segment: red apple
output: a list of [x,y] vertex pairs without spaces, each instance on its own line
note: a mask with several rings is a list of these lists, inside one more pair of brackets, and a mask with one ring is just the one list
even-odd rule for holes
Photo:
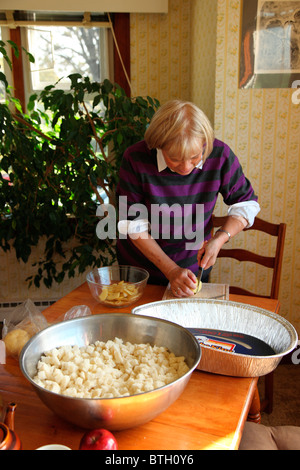
[[79,449],[82,450],[118,450],[117,442],[115,438],[111,432],[105,429],[99,428],[101,429],[96,429],[86,432],[83,436],[80,442]]

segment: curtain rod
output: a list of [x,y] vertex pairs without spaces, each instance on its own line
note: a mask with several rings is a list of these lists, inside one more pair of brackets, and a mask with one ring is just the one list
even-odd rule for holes
[[83,19],[80,21],[70,21],[40,20],[15,20],[13,15],[13,11],[5,11],[6,20],[0,20],[0,26],[4,26],[14,29],[18,27],[39,26],[67,26],[92,27],[98,27],[111,28],[111,21],[95,21],[91,20],[91,12],[84,12]]

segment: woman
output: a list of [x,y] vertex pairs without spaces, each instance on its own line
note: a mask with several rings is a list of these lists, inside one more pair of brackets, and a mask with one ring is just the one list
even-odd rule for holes
[[[128,148],[124,155],[120,171],[120,180],[117,191],[119,198],[119,238],[117,243],[118,263],[143,267],[150,272],[149,282],[155,284],[169,284],[175,296],[182,297],[192,296],[197,285],[196,276],[200,264],[204,268],[203,281],[207,281],[208,275],[222,246],[247,226],[251,226],[260,209],[251,184],[244,175],[238,159],[227,145],[214,138],[214,132],[208,119],[202,111],[192,103],[178,100],[172,100],[159,108],[152,119],[146,132],[144,140]],[[219,194],[229,207],[226,223],[211,237],[213,211]]]

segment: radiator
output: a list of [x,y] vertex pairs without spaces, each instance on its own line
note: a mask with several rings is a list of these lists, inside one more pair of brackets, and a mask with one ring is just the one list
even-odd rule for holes
[[[7,302],[0,302],[0,322],[1,322],[6,318],[7,318],[10,313],[19,305],[24,302],[18,302],[10,301],[12,302],[5,301]],[[53,299],[51,300],[35,300],[33,301],[36,307],[41,311],[42,311],[49,306],[56,302],[57,299]]]

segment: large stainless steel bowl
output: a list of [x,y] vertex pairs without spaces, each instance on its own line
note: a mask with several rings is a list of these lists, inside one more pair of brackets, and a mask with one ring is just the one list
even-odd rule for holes
[[[133,427],[149,421],[166,409],[178,398],[188,383],[192,372],[197,366],[200,360],[201,352],[198,342],[190,332],[181,326],[171,322],[150,317],[121,313],[109,313],[90,316],[55,324],[38,333],[25,345],[20,356],[20,366],[24,375],[31,384],[39,397],[52,411],[64,419],[81,427],[91,429],[101,427],[112,430],[120,430]],[[190,369],[185,375],[167,385],[155,390],[126,397],[106,399],[86,399],[69,397],[48,391],[35,383],[32,379],[36,373],[37,362],[45,351],[64,345],[74,345],[83,346],[93,343],[98,340],[105,341],[116,337],[134,343],[148,343],[166,347],[177,356],[184,356]]]

